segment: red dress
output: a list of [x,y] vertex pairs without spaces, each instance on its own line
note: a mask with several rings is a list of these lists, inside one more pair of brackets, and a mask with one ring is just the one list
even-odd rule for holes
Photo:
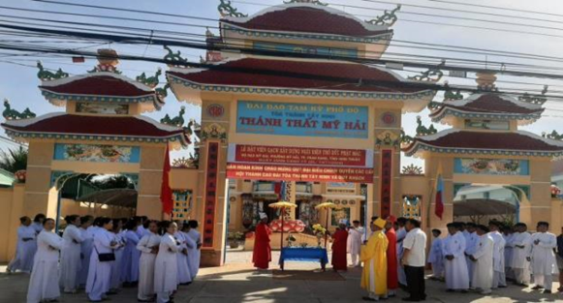
[[345,230],[338,230],[332,236],[333,240],[332,249],[333,252],[332,257],[332,265],[334,270],[347,270],[347,242],[348,232]]
[[254,267],[261,269],[268,269],[271,258],[270,236],[271,232],[270,228],[264,223],[260,222],[256,227],[255,234],[255,242],[253,252],[253,259]]
[[387,275],[387,285],[388,289],[393,290],[398,288],[398,267],[397,269],[398,264],[396,248],[397,239],[395,230],[392,228],[385,233],[389,242],[387,252],[387,260],[388,264],[387,269],[388,270]]

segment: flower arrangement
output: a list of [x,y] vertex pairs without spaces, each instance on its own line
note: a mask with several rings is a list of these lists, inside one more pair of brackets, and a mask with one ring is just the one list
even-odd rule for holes
[[[301,233],[305,230],[306,226],[301,220],[284,220],[283,227],[283,232],[294,233]],[[269,225],[272,231],[275,232],[281,232],[282,230],[282,224],[281,220],[273,220]]]
[[322,238],[326,235],[327,230],[320,224],[315,224],[312,226],[314,235],[317,237],[317,243],[318,247],[321,247],[321,242]]
[[556,185],[552,184],[551,187],[550,192],[551,190],[551,197],[554,198],[558,196],[560,193],[561,195],[561,189],[559,189]]

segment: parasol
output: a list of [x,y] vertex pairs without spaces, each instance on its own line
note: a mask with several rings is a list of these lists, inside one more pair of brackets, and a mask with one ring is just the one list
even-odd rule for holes
[[284,212],[286,208],[295,208],[298,206],[295,204],[290,202],[284,201],[278,201],[280,202],[273,203],[269,205],[270,208],[281,209],[281,220],[282,224],[281,229],[281,237],[280,248],[283,248],[283,244],[284,224],[284,220],[285,212]]
[[[327,214],[326,217],[326,221],[325,228],[328,232],[329,213],[329,209],[330,210],[337,208],[337,205],[332,202],[325,202],[316,206],[315,209],[320,210],[325,209]],[[327,246],[327,237],[325,233],[325,250]]]

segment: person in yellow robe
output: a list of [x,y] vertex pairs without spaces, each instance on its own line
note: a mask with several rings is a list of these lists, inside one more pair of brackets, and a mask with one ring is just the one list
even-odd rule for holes
[[368,292],[368,296],[362,298],[363,300],[370,301],[377,301],[381,298],[385,298],[387,291],[387,258],[386,254],[388,245],[388,240],[386,236],[383,232],[386,222],[385,220],[379,218],[372,222],[371,226],[372,234],[365,245],[361,249],[361,260],[364,264],[362,273],[361,286],[364,289]]

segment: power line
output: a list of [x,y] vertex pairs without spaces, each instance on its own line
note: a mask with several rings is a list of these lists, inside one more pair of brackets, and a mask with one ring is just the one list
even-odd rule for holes
[[[427,0],[427,1],[443,3],[455,5],[474,7],[500,10],[511,11],[521,13],[528,13],[546,15],[558,17],[563,17],[563,14],[558,14],[547,12],[535,11],[531,10],[517,9],[507,7],[503,7],[486,5],[470,3],[465,3],[452,1],[440,0]],[[517,17],[519,16],[514,16]]]

